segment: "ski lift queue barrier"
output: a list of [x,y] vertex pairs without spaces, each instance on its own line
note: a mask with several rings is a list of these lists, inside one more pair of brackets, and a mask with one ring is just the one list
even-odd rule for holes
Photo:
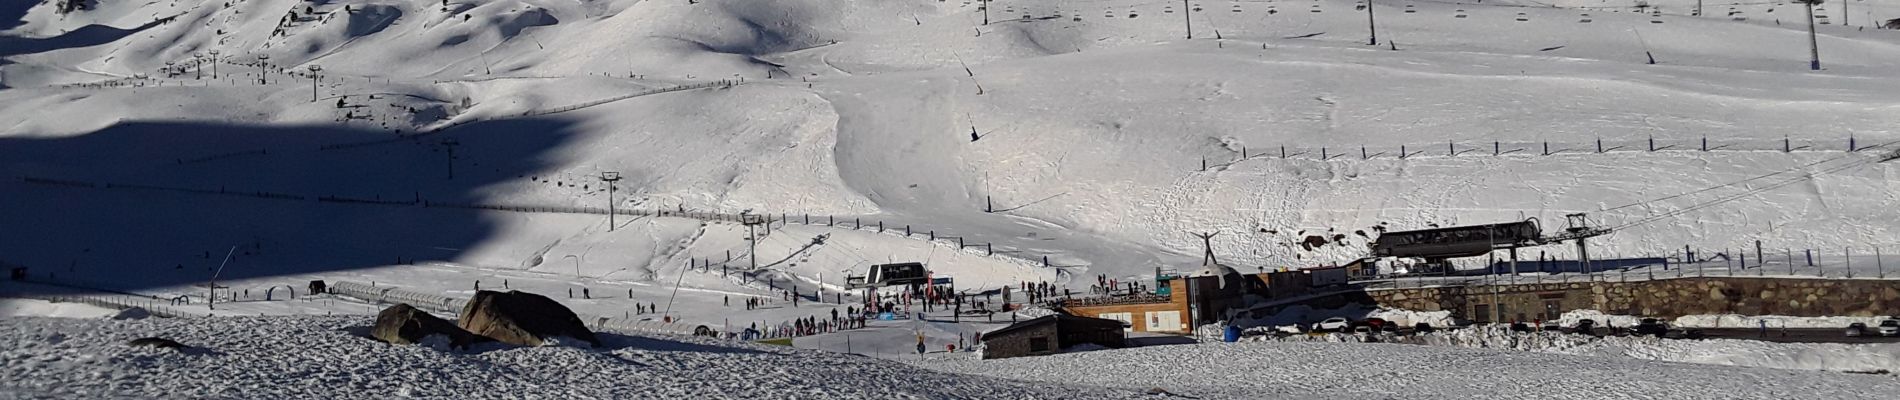
[[389,286],[376,286],[355,282],[341,281],[327,287],[327,291],[333,294],[345,296],[378,303],[400,303],[431,311],[450,313],[459,313],[466,300],[447,296],[424,293],[401,289]]

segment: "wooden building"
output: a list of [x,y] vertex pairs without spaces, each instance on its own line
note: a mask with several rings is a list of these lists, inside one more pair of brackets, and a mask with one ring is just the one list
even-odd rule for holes
[[1061,352],[1065,348],[1083,344],[1094,344],[1111,348],[1124,347],[1123,321],[1058,314],[1023,321],[983,334],[983,359],[991,359],[1052,354]]

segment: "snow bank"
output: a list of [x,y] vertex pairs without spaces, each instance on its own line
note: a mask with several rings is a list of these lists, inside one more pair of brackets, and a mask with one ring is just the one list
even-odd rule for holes
[[1457,325],[1451,315],[1450,311],[1417,311],[1387,308],[1378,310],[1371,313],[1366,317],[1384,319],[1395,323],[1403,327],[1410,327],[1418,323],[1427,323],[1434,327],[1445,327]]
[[1642,336],[1616,337],[1598,337],[1544,331],[1528,333],[1513,333],[1500,324],[1482,327],[1437,332],[1393,339],[1397,343],[1523,351],[1719,365],[1799,370],[1842,371],[1900,371],[1900,344],[1884,343],[1874,344],[1786,343],[1724,339],[1696,340],[1676,340]]
[[[1749,316],[1733,314],[1711,314],[1682,316],[1672,321],[1670,326],[1688,328],[1756,328],[1764,321],[1769,328],[1826,329],[1844,328],[1853,323],[1863,323],[1870,327],[1877,326],[1880,321],[1894,317],[1889,316],[1854,317],[1842,316],[1803,317],[1770,315],[1760,316]],[[1594,310],[1576,310],[1564,313],[1560,321],[1565,326],[1573,326],[1579,319],[1591,319],[1596,321],[1600,326],[1607,323],[1616,326],[1632,326],[1640,322],[1643,317],[1623,315],[1613,315]]]
[[53,302],[35,299],[0,299],[0,317],[49,317],[72,318],[105,318],[118,316],[122,311],[81,303]]
[[1892,316],[1850,317],[1846,316],[1804,317],[1770,315],[1764,316],[1748,316],[1732,314],[1722,314],[1718,315],[1691,315],[1675,319],[1674,326],[1702,328],[1728,328],[1741,327],[1746,328],[1757,327],[1764,322],[1771,328],[1844,328],[1853,323],[1863,323],[1870,327],[1878,326],[1880,321],[1893,318]]

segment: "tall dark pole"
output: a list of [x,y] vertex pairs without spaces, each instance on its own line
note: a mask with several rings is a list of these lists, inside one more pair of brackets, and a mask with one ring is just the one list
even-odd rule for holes
[[460,144],[459,142],[453,139],[444,139],[439,143],[446,148],[447,154],[447,163],[448,179],[453,181],[453,172],[454,148]]
[[1370,34],[1368,45],[1375,45],[1378,43],[1376,33],[1376,26],[1374,16],[1373,5],[1371,0],[1366,0],[1366,8],[1368,19],[1368,26]]
[[260,72],[260,85],[268,85],[266,65],[269,59],[268,55],[261,54],[257,56]]
[[1183,11],[1185,24],[1187,33],[1186,34],[1186,39],[1192,39],[1191,9],[1187,8],[1189,7],[1187,0],[1182,0],[1183,6]]
[[988,7],[989,2],[988,0],[984,0],[981,7],[983,11],[983,25],[987,26],[989,23],[989,18],[988,13],[989,5]]
[[322,68],[318,65],[313,64],[308,66],[308,68],[311,74],[312,86],[313,102],[318,101],[318,92],[319,74]]
[[1814,21],[1813,10],[1814,5],[1822,2],[1824,0],[1800,0],[1806,6],[1810,36],[1811,59],[1810,68],[1817,71],[1821,69],[1818,53],[1818,40]]
[[609,205],[609,231],[613,232],[616,226],[615,218],[616,212],[616,205],[614,199],[614,193],[616,189],[615,183],[620,179],[620,175],[616,172],[602,172],[600,179],[606,183],[609,193],[608,199]]

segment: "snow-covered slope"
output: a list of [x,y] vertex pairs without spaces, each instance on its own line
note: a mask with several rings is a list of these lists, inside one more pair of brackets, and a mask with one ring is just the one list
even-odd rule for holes
[[[138,398],[375,397],[438,398],[558,397],[578,399],[696,397],[727,399],[796,396],[827,398],[870,396],[889,398],[1130,398],[1143,395],[1137,390],[1027,383],[929,371],[889,361],[786,347],[676,338],[604,335],[604,349],[558,346],[527,348],[478,347],[469,352],[449,351],[445,342],[432,346],[391,346],[366,337],[373,318],[304,316],[123,321],[44,318],[0,318],[0,329],[9,340],[0,350],[8,380],[0,383],[0,398]],[[165,337],[192,347],[181,351],[125,345],[134,338]]]
[[[1686,245],[1721,249],[1761,240],[1777,247],[1893,245],[1896,166],[1872,163],[1821,175],[1833,167],[1873,161],[1892,146],[1845,152],[1900,140],[1900,32],[1861,27],[1900,8],[1890,0],[1855,2],[1819,29],[1823,71],[1807,71],[1807,38],[1789,5],[1734,5],[1743,14],[1689,16],[1688,1],[1557,3],[1374,2],[1381,45],[1366,46],[1365,14],[1344,0],[1176,3],[1124,0],[991,2],[986,26],[979,2],[811,0],[665,2],[180,0],[146,5],[102,0],[86,10],[58,14],[51,3],[0,5],[0,45],[0,192],[1,261],[78,279],[160,287],[201,282],[237,244],[236,277],[290,276],[434,260],[469,266],[658,282],[690,262],[749,251],[743,227],[647,217],[610,230],[599,217],[322,204],[315,197],[554,206],[606,206],[599,172],[620,172],[618,208],[829,215],[941,233],[999,254],[940,262],[938,269],[991,288],[1021,280],[1062,280],[1041,258],[1072,273],[1129,276],[1189,260],[1199,251],[1188,231],[1220,230],[1215,249],[1237,266],[1297,267],[1351,260],[1378,230],[1538,218],[1553,231],[1568,213],[1590,212],[1598,225],[1616,226],[1766,186],[1771,180],[1652,202],[1648,200],[1784,170],[1818,174],[1810,181],[1627,229],[1592,244],[1608,255],[1660,254]],[[761,264],[794,256],[814,260],[789,273],[838,285],[836,270],[958,251],[951,243],[810,226],[759,241]],[[123,184],[300,195],[302,202],[123,188]],[[97,183],[96,188],[26,183],[21,176]],[[650,91],[717,80],[734,83],[680,91]],[[805,255],[809,240],[827,232],[833,241]],[[1333,242],[1313,250],[1298,245],[1307,235]],[[1181,14],[1193,14],[1193,39],[1187,39]],[[412,286],[436,284],[420,271]],[[222,64],[199,63],[214,49]],[[309,66],[323,66],[313,87]]]

